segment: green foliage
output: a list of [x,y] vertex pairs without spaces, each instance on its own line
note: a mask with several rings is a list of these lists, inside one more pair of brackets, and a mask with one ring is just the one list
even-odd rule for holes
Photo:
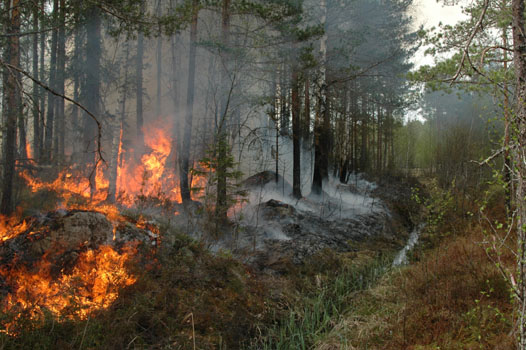
[[205,212],[207,213],[210,222],[215,222],[224,223],[228,210],[234,205],[246,201],[247,192],[242,187],[240,183],[243,173],[237,169],[237,164],[231,152],[230,146],[225,136],[218,136],[215,146],[207,152],[208,156],[201,159],[200,164],[201,169],[192,169],[191,174],[206,177],[207,181],[204,186],[195,186],[191,190],[203,193],[202,198]]

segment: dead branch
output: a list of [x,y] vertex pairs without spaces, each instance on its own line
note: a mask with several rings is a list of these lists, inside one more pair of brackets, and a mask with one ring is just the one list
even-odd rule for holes
[[75,105],[81,109],[93,119],[97,126],[97,151],[96,149],[97,158],[95,164],[95,168],[101,161],[105,163],[101,148],[102,130],[102,125],[95,115],[91,113],[88,109],[78,102],[67,96],[56,91],[47,85],[43,83],[21,68],[10,64],[1,59],[0,60],[0,64],[4,66],[11,71],[16,71],[22,74],[28,78],[47,91],[52,93],[52,94],[62,98],[67,101]]

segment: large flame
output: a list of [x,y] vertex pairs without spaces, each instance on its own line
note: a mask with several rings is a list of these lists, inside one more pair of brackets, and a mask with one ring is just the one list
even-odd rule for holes
[[[117,299],[119,290],[136,282],[136,278],[127,270],[126,265],[136,253],[134,245],[128,243],[121,253],[106,245],[94,250],[88,250],[80,254],[76,264],[71,271],[54,278],[52,270],[55,264],[48,258],[48,252],[31,270],[24,266],[9,268],[4,267],[0,268],[0,272],[5,282],[13,289],[4,300],[4,312],[15,314],[15,320],[23,315],[32,319],[41,319],[45,309],[55,315],[62,315],[84,319],[91,313],[96,310],[107,308]],[[15,324],[7,324],[5,330],[9,333],[11,328]]]
[[[162,121],[145,126],[144,144],[145,152],[140,153],[129,147],[125,147],[122,126],[119,137],[117,159],[109,162],[99,162],[89,165],[84,169],[72,167],[62,170],[54,181],[44,181],[34,176],[28,170],[20,173],[32,192],[47,190],[53,192],[63,200],[58,205],[60,209],[73,210],[89,210],[104,213],[113,224],[113,240],[117,232],[117,226],[127,220],[120,213],[119,208],[123,206],[129,207],[135,205],[138,198],[152,197],[181,203],[178,177],[175,170],[175,153],[171,130]],[[108,245],[101,246],[94,250],[86,250],[79,255],[74,266],[58,275],[50,252],[46,252],[42,258],[30,268],[22,264],[16,264],[0,267],[0,274],[6,284],[10,286],[10,292],[4,299],[3,311],[15,316],[15,323],[17,318],[28,317],[39,320],[46,310],[56,315],[85,318],[93,311],[109,307],[117,297],[120,288],[133,284],[137,279],[126,269],[126,264],[136,253],[134,246],[128,243],[123,250],[118,251]],[[29,230],[33,221],[22,221],[19,216],[11,218],[0,217],[0,243],[23,233],[30,234]],[[116,166],[115,195],[117,203],[107,203],[108,193],[111,187],[109,174],[111,170],[109,164]],[[151,231],[159,240],[159,232],[148,223],[144,218],[140,218],[135,226]],[[193,187],[203,188],[206,184],[206,176],[194,175],[191,180]],[[4,325],[6,332],[11,333],[14,323]],[[195,200],[200,194],[193,192],[192,195]],[[86,175],[86,168],[90,174]]]

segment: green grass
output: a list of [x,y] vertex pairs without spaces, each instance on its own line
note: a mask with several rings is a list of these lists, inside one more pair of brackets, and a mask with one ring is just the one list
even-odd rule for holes
[[278,350],[301,350],[310,349],[332,329],[341,315],[353,306],[353,294],[367,289],[374,285],[390,268],[392,263],[392,257],[384,255],[362,265],[344,266],[339,273],[329,279],[325,284],[321,283],[313,294],[306,297],[301,304],[291,309],[286,317],[277,322],[274,326],[267,328],[265,334],[256,339],[247,349]]

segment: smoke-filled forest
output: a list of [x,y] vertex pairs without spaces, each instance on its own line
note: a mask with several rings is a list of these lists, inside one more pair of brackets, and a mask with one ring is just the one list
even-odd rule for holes
[[405,349],[526,349],[526,14],[524,0],[27,0],[7,0],[0,3],[0,163],[0,349]]

